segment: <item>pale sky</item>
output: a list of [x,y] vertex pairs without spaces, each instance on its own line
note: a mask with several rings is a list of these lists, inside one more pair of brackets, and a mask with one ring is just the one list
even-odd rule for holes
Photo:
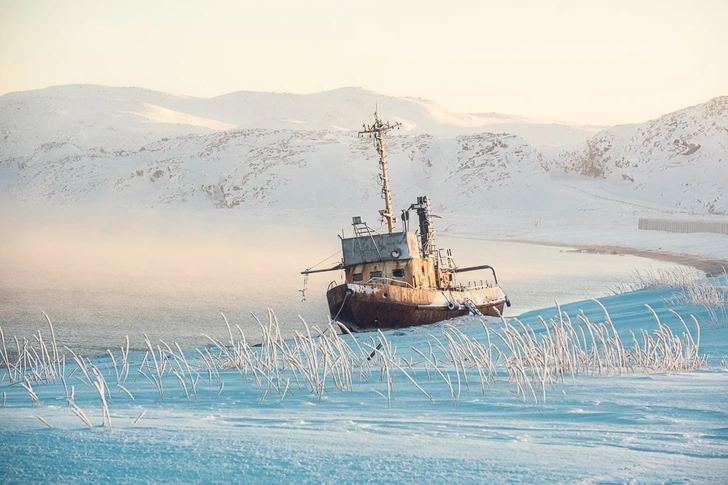
[[460,112],[498,112],[541,119],[603,124],[640,122],[728,93],[728,0],[552,0],[349,1],[345,0],[218,1],[152,0],[0,0],[0,94],[64,84],[90,84],[143,87],[178,94],[207,97],[238,91],[309,93],[356,85],[387,95],[425,97]]

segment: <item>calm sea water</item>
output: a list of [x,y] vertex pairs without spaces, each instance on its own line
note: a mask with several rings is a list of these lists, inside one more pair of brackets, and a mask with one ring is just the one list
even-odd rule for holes
[[[284,334],[291,335],[296,330],[303,331],[302,317],[310,325],[325,326],[328,313],[325,301],[325,291],[332,280],[342,280],[339,272],[311,275],[307,283],[306,301],[302,301],[303,278],[299,272],[322,258],[313,258],[314,251],[305,255],[273,249],[271,245],[260,245],[232,255],[220,248],[215,260],[206,259],[192,265],[184,253],[169,256],[171,264],[154,264],[144,258],[163,259],[161,255],[137,250],[147,271],[126,271],[133,261],[123,261],[115,266],[87,264],[67,265],[6,263],[0,281],[0,323],[8,346],[16,345],[12,337],[32,339],[39,330],[46,339],[50,332],[42,311],[52,319],[58,343],[86,356],[96,355],[123,345],[128,334],[133,349],[143,349],[144,333],[155,343],[160,339],[168,343],[177,342],[187,348],[203,346],[208,342],[203,334],[224,340],[229,338],[221,313],[225,314],[237,336],[237,324],[253,342],[260,335],[259,326],[252,313],[267,324],[272,309]],[[452,246],[458,263],[463,266],[490,264],[496,268],[499,281],[513,303],[506,315],[514,316],[538,308],[612,294],[619,284],[631,280],[634,272],[673,267],[673,264],[631,256],[579,253],[562,248],[501,242],[464,240],[441,237],[440,246]],[[486,277],[475,273],[463,275],[463,282]],[[331,267],[338,261],[335,256],[318,267]],[[216,252],[213,245],[203,246],[206,254]],[[318,254],[328,255],[331,247],[324,247]],[[63,257],[55,254],[53,261]]]

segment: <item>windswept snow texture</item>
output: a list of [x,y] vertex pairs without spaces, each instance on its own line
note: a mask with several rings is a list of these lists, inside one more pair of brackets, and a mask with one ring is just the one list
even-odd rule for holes
[[[29,392],[19,385],[8,385],[7,370],[2,370],[3,407],[0,411],[0,480],[4,483],[288,483],[566,483],[727,483],[728,475],[728,413],[725,407],[728,385],[728,326],[708,325],[706,312],[699,307],[680,305],[671,307],[686,318],[691,337],[697,339],[697,330],[688,315],[693,314],[703,323],[700,333],[700,353],[707,355],[707,367],[694,372],[645,374],[628,372],[608,377],[594,373],[564,376],[564,382],[547,387],[545,400],[518,399],[516,386],[508,381],[501,362],[497,368],[499,379],[481,392],[477,371],[466,363],[466,373],[440,365],[460,394],[457,404],[443,378],[430,368],[428,374],[413,346],[429,356],[428,341],[437,350],[437,338],[444,342],[445,323],[384,334],[395,348],[398,362],[434,400],[432,403],[399,369],[392,368],[395,378],[388,409],[386,378],[377,373],[354,379],[351,391],[336,391],[330,374],[322,398],[308,391],[306,382],[296,383],[289,370],[290,390],[282,400],[277,393],[259,392],[253,374],[223,369],[211,379],[201,370],[195,399],[187,380],[186,393],[174,371],[163,377],[163,400],[149,377],[136,374],[145,353],[130,354],[130,374],[125,386],[136,402],[116,385],[115,366],[109,356],[92,359],[110,386],[109,410],[112,429],[103,425],[98,392],[84,385],[82,373],[70,362],[65,369],[68,385],[74,387],[75,403],[94,425],[90,430],[69,408],[60,382],[31,386],[42,406],[33,405]],[[665,303],[676,290],[645,290],[602,299],[625,347],[632,347],[631,332],[655,332],[658,323],[645,304],[649,304],[677,337],[687,331]],[[562,307],[576,325],[581,311],[593,323],[605,322],[605,315],[596,303],[587,300]],[[476,317],[464,317],[455,322],[466,337],[486,343],[486,334]],[[537,317],[555,318],[555,307],[523,315],[520,320],[540,339],[545,332]],[[198,353],[189,351],[185,353],[192,366],[201,361]],[[503,329],[499,320],[486,321],[492,331]],[[372,341],[369,335],[356,335],[360,346]],[[715,278],[712,284],[725,286],[725,279]],[[119,366],[121,357],[118,349],[114,354]],[[343,339],[354,349],[350,336]]]

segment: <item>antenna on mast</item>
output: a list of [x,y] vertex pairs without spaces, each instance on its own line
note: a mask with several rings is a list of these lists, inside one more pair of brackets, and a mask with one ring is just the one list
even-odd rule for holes
[[389,122],[382,122],[379,117],[378,112],[378,106],[375,104],[375,121],[373,125],[369,126],[364,123],[363,130],[359,132],[359,135],[366,135],[373,136],[375,140],[375,145],[380,157],[379,163],[381,170],[380,176],[382,183],[382,197],[385,202],[385,209],[378,211],[380,215],[387,223],[389,233],[393,232],[395,216],[393,216],[392,207],[391,195],[388,182],[388,175],[386,159],[383,143],[383,135],[389,130],[401,127],[401,123],[390,124]]

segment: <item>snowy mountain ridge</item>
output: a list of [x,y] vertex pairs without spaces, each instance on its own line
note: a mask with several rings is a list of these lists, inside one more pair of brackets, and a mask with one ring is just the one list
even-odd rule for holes
[[728,96],[641,124],[619,126],[596,132],[598,128],[542,123],[499,114],[457,114],[431,101],[383,96],[356,87],[308,95],[238,92],[210,99],[182,97],[136,88],[115,88],[95,86],[60,86],[37,91],[13,93],[0,97],[0,185],[4,194],[19,201],[45,200],[54,203],[102,202],[145,207],[165,205],[207,207],[350,207],[355,204],[374,207],[380,205],[376,153],[368,139],[355,135],[362,122],[370,122],[375,105],[387,120],[402,122],[402,129],[389,133],[387,148],[396,201],[404,206],[423,192],[433,197],[438,211],[476,212],[487,209],[560,210],[576,206],[592,208],[600,200],[626,200],[641,206],[686,213],[728,213],[728,202],[723,194],[728,176],[726,157],[728,142]]
[[644,123],[617,126],[603,130],[588,139],[584,149],[577,151],[563,151],[549,168],[557,168],[563,171],[609,181],[622,195],[676,203],[677,207],[686,208],[693,211],[713,213],[726,213],[728,209],[725,193],[728,186],[728,96],[713,99],[705,103],[678,111]]
[[[454,113],[434,102],[420,99],[385,96],[359,88],[345,88],[307,95],[248,92],[238,92],[211,98],[196,98],[179,96],[138,88],[121,88],[86,85],[55,86],[41,90],[11,93],[0,97],[0,137],[11,143],[18,131],[32,132],[33,137],[25,140],[39,145],[47,142],[75,140],[85,147],[93,146],[93,142],[138,144],[155,139],[193,133],[201,134],[233,128],[254,128],[308,130],[355,131],[371,116],[376,107],[393,122],[402,122],[402,133],[447,136],[487,131],[511,133],[534,139],[529,142],[538,144],[541,137],[550,144],[574,145],[581,142],[602,127],[538,121],[498,114],[468,114]],[[104,136],[109,129],[124,133],[114,139]],[[22,152],[27,153],[29,146],[24,146]]]

